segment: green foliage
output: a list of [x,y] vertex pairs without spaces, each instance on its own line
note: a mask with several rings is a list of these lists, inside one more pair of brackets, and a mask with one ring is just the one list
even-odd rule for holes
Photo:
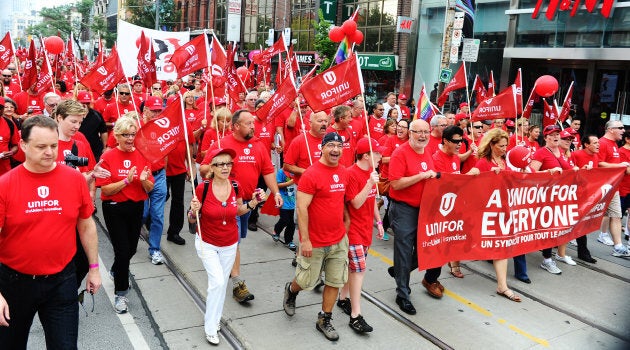
[[321,72],[330,67],[337,51],[338,44],[333,42],[329,39],[328,34],[331,24],[324,20],[323,14],[320,8],[318,12],[319,21],[313,21],[312,24],[315,30],[315,35],[314,48],[318,53],[321,60],[321,64],[318,73]]
[[[126,19],[131,23],[143,27],[153,29],[155,28],[155,0],[127,0],[126,4],[127,8],[127,12],[131,15]],[[175,0],[160,0],[159,15],[159,22],[160,28],[166,27],[166,30],[172,30],[179,22],[181,18],[181,11],[176,9]]]

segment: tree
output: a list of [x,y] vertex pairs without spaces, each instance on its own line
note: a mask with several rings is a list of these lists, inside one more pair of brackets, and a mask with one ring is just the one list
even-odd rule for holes
[[319,70],[318,68],[318,73],[328,69],[331,65],[336,53],[338,45],[330,40],[328,35],[331,25],[331,24],[324,19],[322,10],[319,8],[318,13],[319,21],[313,21],[312,23],[315,30],[314,48],[318,53],[322,61]]
[[[143,27],[153,29],[155,28],[155,0],[127,0],[126,5],[126,9],[129,16],[127,19],[130,23]],[[181,16],[181,10],[177,10],[176,5],[174,0],[159,0],[159,20],[160,28],[164,28],[166,30],[172,30],[180,22]]]

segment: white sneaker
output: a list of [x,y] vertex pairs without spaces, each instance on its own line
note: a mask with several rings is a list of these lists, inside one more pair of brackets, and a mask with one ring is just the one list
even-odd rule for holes
[[119,295],[115,296],[115,303],[114,308],[115,306],[115,311],[119,314],[126,313],[128,310],[128,300],[126,296],[117,296]]
[[622,247],[618,248],[613,247],[613,250],[612,255],[616,257],[630,257],[630,250],[625,246],[621,245],[621,246]]
[[559,261],[563,262],[569,265],[573,266],[577,265],[575,261],[573,260],[571,256],[566,255],[563,257],[559,256],[556,252],[555,257],[555,259]]
[[600,233],[597,240],[598,240],[598,242],[602,243],[608,246],[613,246],[614,244],[609,233],[607,232],[600,232]]
[[543,260],[542,264],[539,266],[543,269],[553,274],[561,274],[562,271],[557,267],[555,261],[551,260],[548,262],[546,262]]
[[574,238],[573,240],[569,241],[569,244],[573,246],[577,246],[577,242]]
[[210,335],[206,334],[206,338],[209,343],[213,345],[218,345],[220,341],[218,334],[218,333],[214,335]]
[[160,251],[155,251],[154,253],[150,255],[151,260],[152,264],[156,265],[160,265],[164,263],[165,260],[163,256]]

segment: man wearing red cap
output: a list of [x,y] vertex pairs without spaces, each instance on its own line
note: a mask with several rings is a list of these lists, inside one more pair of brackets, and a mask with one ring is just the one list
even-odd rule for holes
[[459,113],[469,114],[470,110],[469,106],[467,102],[461,102],[459,105]]
[[399,121],[402,119],[407,119],[411,120],[411,114],[409,108],[407,107],[407,103],[408,99],[406,95],[402,93],[398,95],[398,104],[400,112],[398,120]]
[[146,100],[147,96],[147,95],[143,90],[143,81],[139,79],[135,79],[133,82],[133,86],[132,97],[133,102],[139,110],[140,105]]

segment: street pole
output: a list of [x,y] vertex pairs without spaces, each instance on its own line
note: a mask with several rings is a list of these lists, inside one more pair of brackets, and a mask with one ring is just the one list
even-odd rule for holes
[[160,0],[155,0],[155,30],[159,30],[159,23],[160,19],[159,16],[160,10],[159,12],[160,6]]
[[[440,67],[440,71],[445,68],[449,67],[451,45],[451,41],[453,28],[453,23],[455,11],[455,0],[448,0],[445,6],[445,10],[444,29],[443,38]],[[444,82],[439,82],[437,94],[436,99],[440,96],[444,88],[445,84]]]

